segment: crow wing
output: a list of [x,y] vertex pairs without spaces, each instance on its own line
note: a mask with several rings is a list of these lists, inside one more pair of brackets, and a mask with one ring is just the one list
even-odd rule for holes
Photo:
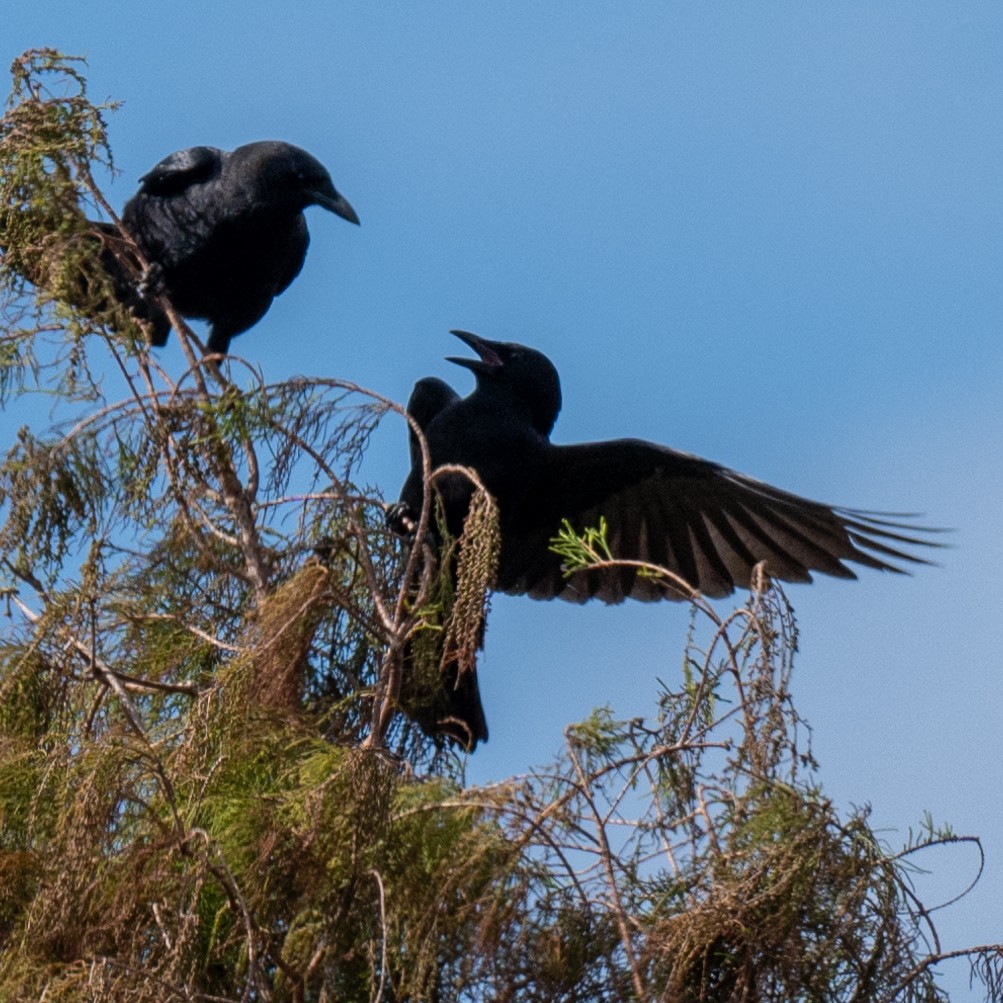
[[[435,417],[448,406],[460,400],[459,395],[443,380],[433,377],[426,377],[416,383],[407,403],[406,411],[416,423],[422,432],[426,433]],[[413,429],[409,426],[409,444],[412,467],[420,477],[422,465],[421,448]]]
[[223,151],[214,147],[197,146],[172,153],[158,163],[140,179],[141,185],[140,191],[145,194],[159,196],[177,195],[193,185],[204,182],[219,173],[225,155]]
[[651,600],[684,597],[634,567],[610,567],[563,575],[562,558],[548,548],[566,518],[577,531],[607,522],[609,547],[615,559],[649,562],[669,569],[706,596],[719,597],[749,586],[754,565],[765,560],[768,573],[784,581],[809,582],[813,570],[842,578],[856,578],[845,560],[884,571],[902,572],[895,562],[929,563],[901,548],[937,544],[910,534],[931,532],[878,514],[834,507],[794,495],[709,461],[640,440],[617,440],[569,446],[548,445],[536,469],[534,484],[517,512],[502,514],[502,550],[498,587],[505,592],[582,602],[594,597],[613,604],[628,598]]

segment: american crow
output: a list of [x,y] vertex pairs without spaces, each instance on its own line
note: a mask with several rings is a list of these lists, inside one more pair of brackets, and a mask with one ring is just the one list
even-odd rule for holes
[[[641,440],[627,439],[562,446],[548,440],[562,403],[556,367],[541,353],[521,345],[489,341],[464,331],[452,331],[480,357],[448,359],[476,374],[476,389],[462,400],[440,380],[421,380],[407,405],[426,438],[433,468],[453,463],[474,468],[498,505],[501,536],[497,589],[538,599],[559,598],[581,603],[593,597],[612,604],[631,598],[643,600],[682,599],[685,592],[626,565],[563,574],[561,557],[549,548],[567,518],[577,532],[607,522],[609,548],[616,559],[648,562],[669,569],[705,596],[720,597],[750,585],[754,565],[764,560],[767,573],[783,581],[810,582],[813,570],[844,578],[856,578],[846,561],[885,571],[901,572],[896,562],[929,563],[902,548],[935,544],[912,534],[926,531],[873,513],[826,505],[791,494],[707,460]],[[421,457],[412,440],[412,470],[387,521],[402,533],[414,524],[422,503]],[[455,474],[436,482],[449,533],[459,536],[472,492],[469,482]],[[468,747],[486,735],[478,699],[475,703],[467,691],[451,710],[461,720],[470,707]]]
[[[117,295],[141,315],[135,298],[163,292],[183,316],[207,320],[211,326],[208,350],[225,354],[231,338],[253,326],[267,311],[274,297],[285,290],[302,269],[310,237],[302,210],[317,204],[353,223],[359,222],[355,211],[336,190],[325,167],[306,151],[284,142],[266,141],[247,144],[229,152],[202,145],[170,154],[142,177],[140,191],[125,205],[121,220],[152,268],[138,294],[128,293],[121,269],[110,268]],[[163,345],[168,335],[163,323],[157,324],[158,309],[150,303],[146,317],[154,319],[153,344]]]

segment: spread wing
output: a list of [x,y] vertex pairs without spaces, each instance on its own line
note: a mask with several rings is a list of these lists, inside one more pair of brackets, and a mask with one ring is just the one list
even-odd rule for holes
[[613,604],[628,598],[647,600],[682,597],[631,566],[579,572],[568,578],[561,571],[562,558],[548,548],[565,518],[579,531],[607,522],[609,547],[615,559],[649,562],[669,569],[706,596],[719,597],[749,586],[754,565],[765,560],[768,573],[782,581],[809,582],[813,571],[855,579],[846,561],[881,570],[901,572],[900,563],[930,563],[902,548],[938,545],[922,536],[932,531],[877,514],[830,506],[800,497],[705,460],[636,439],[569,446],[549,446],[532,490],[518,512],[503,516],[503,542],[498,588],[540,599],[558,598],[580,602],[594,597]]

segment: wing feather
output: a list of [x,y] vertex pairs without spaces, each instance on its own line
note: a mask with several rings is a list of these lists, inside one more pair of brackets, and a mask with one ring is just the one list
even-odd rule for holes
[[928,537],[936,531],[876,513],[830,506],[789,493],[706,460],[637,439],[569,446],[548,445],[518,512],[502,512],[502,554],[498,586],[504,591],[581,602],[593,597],[612,604],[630,598],[645,600],[682,597],[631,566],[593,569],[566,577],[561,570],[561,558],[548,548],[566,518],[579,533],[606,519],[610,549],[616,559],[648,562],[667,568],[707,596],[718,597],[749,586],[754,565],[765,560],[768,573],[784,581],[811,582],[813,571],[843,578],[857,577],[844,561],[885,571],[902,572],[901,563],[930,563],[907,548],[939,546]]

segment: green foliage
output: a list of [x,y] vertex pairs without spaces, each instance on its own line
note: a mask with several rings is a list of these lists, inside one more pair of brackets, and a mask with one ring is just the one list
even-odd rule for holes
[[551,550],[565,558],[562,568],[567,574],[590,567],[596,563],[613,560],[607,539],[608,527],[605,519],[600,516],[599,527],[587,527],[582,534],[578,534],[568,519],[563,520],[562,527],[558,535],[551,542]]
[[[15,315],[32,282],[48,320],[0,331],[0,386],[16,398],[28,372],[73,418],[48,431],[18,431],[0,466],[0,596],[6,615],[0,646],[0,1000],[138,1003],[249,1001],[496,1001],[563,1003],[648,1000],[942,1000],[931,969],[942,956],[931,922],[907,882],[913,852],[959,838],[928,820],[903,852],[892,852],[876,838],[863,811],[844,819],[822,795],[789,690],[797,632],[783,595],[763,588],[725,621],[698,599],[680,687],[661,692],[653,721],[618,721],[605,709],[567,730],[565,747],[548,768],[486,788],[464,788],[458,764],[395,710],[443,686],[443,656],[472,667],[499,550],[497,512],[482,492],[458,546],[438,566],[404,553],[383,527],[383,504],[355,482],[371,431],[392,404],[337,379],[294,380],[271,386],[250,369],[246,387],[229,382],[213,365],[194,364],[177,383],[150,362],[139,337],[113,335],[101,320],[107,296],[82,297],[80,279],[96,255],[65,256],[80,230],[84,200],[101,205],[89,165],[111,165],[101,107],[90,106],[76,62],[45,50],[16,61],[14,93],[1,129],[4,317]],[[561,539],[571,570],[610,559],[603,526]],[[999,947],[969,952],[990,997],[1003,996]],[[430,671],[401,680],[402,651],[431,637]],[[35,369],[42,328],[58,341],[58,370]]]
[[67,343],[55,367],[64,394],[93,397],[92,381],[78,343],[83,336],[111,329],[130,332],[134,342],[143,338],[129,312],[120,306],[111,292],[111,281],[101,263],[102,254],[116,254],[138,271],[138,263],[125,236],[103,231],[89,220],[88,214],[110,214],[91,173],[95,165],[111,173],[113,168],[104,115],[117,107],[112,103],[95,105],[88,99],[81,58],[65,56],[49,48],[25,52],[11,67],[13,85],[0,126],[0,285],[4,293],[4,331],[0,338],[0,402],[11,390],[23,388],[27,375],[37,373],[40,357],[35,344],[38,334],[63,331]]

